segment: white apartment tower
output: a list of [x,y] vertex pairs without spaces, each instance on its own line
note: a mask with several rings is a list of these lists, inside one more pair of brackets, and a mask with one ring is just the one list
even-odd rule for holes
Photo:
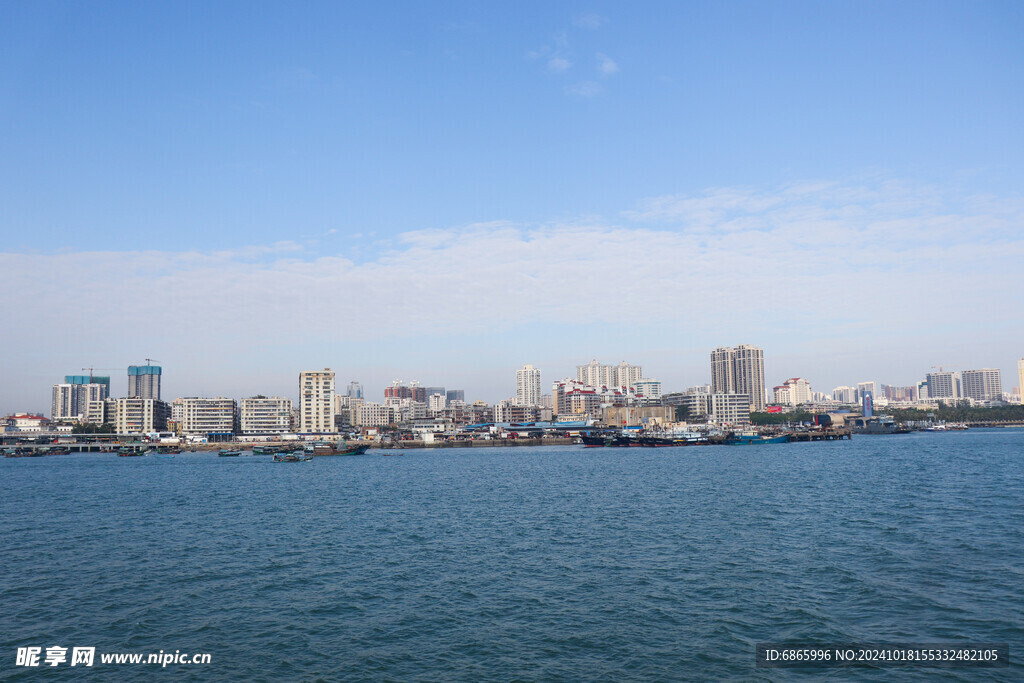
[[605,387],[612,388],[626,388],[635,389],[635,384],[642,379],[642,367],[629,365],[625,360],[616,365],[604,365],[595,359],[586,365],[577,366],[577,381],[589,386],[597,388]]
[[711,352],[711,394],[726,394],[730,393],[745,394],[749,397],[751,411],[763,412],[766,403],[764,373],[763,350],[749,345],[740,345],[732,348],[721,347]]
[[85,384],[77,384],[65,383],[53,385],[51,411],[51,420],[73,420],[84,421],[87,415],[89,403],[95,401],[101,401],[107,398],[107,385],[97,383]]
[[802,378],[789,378],[782,385],[774,387],[774,402],[779,405],[790,405],[794,406],[812,402],[812,391],[809,382]]
[[1001,373],[999,369],[984,368],[976,370],[964,370],[961,374],[962,396],[978,401],[1002,401]]
[[336,430],[334,424],[335,412],[334,400],[335,386],[335,373],[326,367],[323,371],[313,371],[301,372],[299,378],[299,431],[303,433],[332,433]]
[[1018,359],[1018,390],[1021,404],[1024,404],[1024,358]]
[[542,391],[541,386],[541,371],[530,364],[525,364],[522,369],[516,371],[516,404],[522,406],[539,406],[541,402]]

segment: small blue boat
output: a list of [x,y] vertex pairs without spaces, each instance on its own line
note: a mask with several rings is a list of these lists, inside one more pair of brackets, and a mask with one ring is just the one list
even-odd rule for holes
[[776,436],[740,435],[725,439],[725,445],[758,445],[782,443],[786,443],[790,440],[788,433]]

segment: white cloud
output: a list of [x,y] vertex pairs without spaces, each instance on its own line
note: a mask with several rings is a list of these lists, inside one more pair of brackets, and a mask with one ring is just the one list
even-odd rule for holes
[[585,81],[566,87],[566,92],[572,95],[589,98],[597,96],[604,92],[604,87],[599,83],[592,81]]
[[605,16],[592,13],[588,13],[579,15],[573,19],[573,25],[583,28],[594,30],[598,29],[609,21]]
[[597,57],[598,61],[598,72],[604,77],[612,76],[619,72],[619,68],[616,62],[615,62],[604,54],[598,53]]
[[[313,254],[290,242],[210,252],[0,253],[0,287],[11,294],[4,327],[19,332],[2,336],[0,351],[23,364],[59,365],[51,377],[116,353],[158,353],[157,343],[230,363],[236,354],[264,352],[290,358],[311,339],[336,348],[371,349],[392,339],[432,339],[436,353],[453,353],[468,335],[510,334],[526,326],[626,325],[659,346],[730,343],[737,337],[751,342],[787,331],[802,341],[826,337],[869,346],[886,337],[969,341],[994,335],[997,323],[1016,341],[1024,335],[1018,312],[1024,308],[1024,291],[1013,286],[1024,258],[1024,204],[1014,199],[962,197],[930,188],[880,182],[860,184],[817,183],[775,189],[719,188],[697,195],[670,195],[645,200],[620,223],[522,225],[502,222],[403,233],[380,257],[360,262],[338,254]],[[557,349],[577,342],[552,332],[544,345]],[[970,327],[959,324],[967,311],[976,316]]]
[[557,73],[561,73],[567,71],[572,65],[570,61],[561,57],[553,57],[548,61],[547,66],[548,70]]

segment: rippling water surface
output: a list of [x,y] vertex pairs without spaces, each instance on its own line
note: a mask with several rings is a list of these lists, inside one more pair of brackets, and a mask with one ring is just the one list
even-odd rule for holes
[[[856,437],[853,441],[768,446],[653,449],[512,448],[406,451],[404,455],[319,458],[309,463],[275,464],[266,456],[221,459],[209,454],[131,458],[92,454],[32,459],[0,459],[0,514],[3,576],[0,585],[0,679],[66,678],[84,671],[15,668],[17,646],[95,646],[99,652],[210,652],[214,661],[208,666],[169,666],[161,677],[201,680],[524,680],[891,679],[1022,680],[1024,668],[948,671],[929,669],[819,671],[811,674],[754,668],[754,644],[763,641],[874,642],[1009,642],[1013,659],[1024,653],[1024,430]],[[152,680],[153,666],[97,666],[85,673],[97,679]]]

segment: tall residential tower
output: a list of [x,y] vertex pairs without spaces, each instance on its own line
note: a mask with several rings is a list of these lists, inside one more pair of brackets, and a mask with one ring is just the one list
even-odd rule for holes
[[999,369],[984,368],[975,370],[965,370],[961,372],[962,396],[978,401],[1001,401],[1003,398],[1002,394],[1001,373]]
[[299,431],[303,433],[332,433],[336,430],[334,424],[335,412],[334,402],[335,384],[335,373],[326,367],[323,371],[315,371],[301,372],[299,378]]
[[1018,359],[1018,391],[1020,398],[1021,404],[1024,404],[1024,358]]
[[134,398],[151,399],[159,401],[161,397],[161,380],[162,370],[160,366],[146,365],[142,366],[128,366],[128,398]]
[[721,347],[711,352],[711,394],[722,394],[727,393],[746,394],[749,398],[751,411],[764,411],[766,400],[764,374],[763,350],[749,345],[739,345],[733,348]]
[[522,406],[539,406],[541,403],[541,371],[530,364],[525,364],[522,369],[516,371],[516,404]]

